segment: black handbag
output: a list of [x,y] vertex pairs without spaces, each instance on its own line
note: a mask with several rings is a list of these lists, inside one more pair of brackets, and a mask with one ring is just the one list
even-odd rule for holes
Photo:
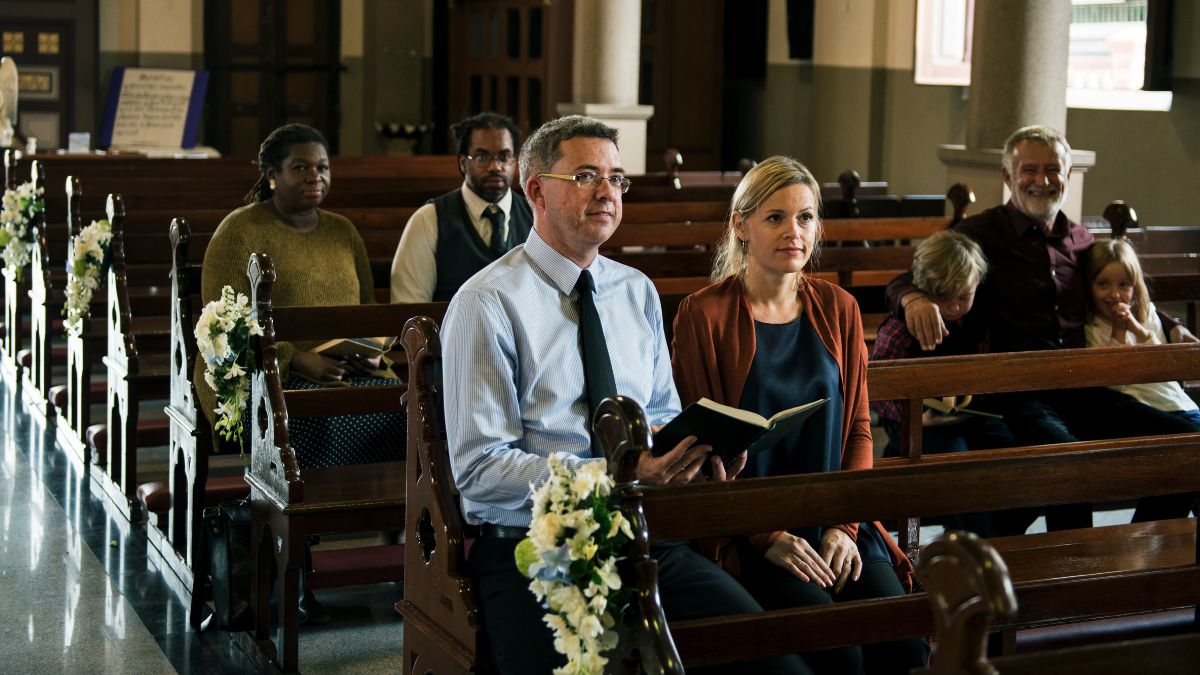
[[250,602],[252,565],[251,538],[251,508],[249,500],[239,500],[224,503],[215,508],[206,508],[203,513],[210,557],[211,583],[216,625],[221,631],[246,631],[254,628]]

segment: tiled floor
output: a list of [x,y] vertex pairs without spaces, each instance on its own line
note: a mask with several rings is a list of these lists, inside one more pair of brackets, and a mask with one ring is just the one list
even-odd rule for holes
[[[186,605],[167,583],[168,576],[156,551],[148,550],[144,530],[129,525],[92,490],[89,481],[31,418],[13,392],[0,386],[0,594],[0,672],[29,673],[60,672],[147,673],[249,673],[255,670],[226,634],[213,630],[197,633],[186,625]],[[305,672],[400,672],[402,624],[392,608],[401,593],[398,585],[383,584],[344,590],[318,591],[334,618],[328,626],[302,628],[300,664]]]

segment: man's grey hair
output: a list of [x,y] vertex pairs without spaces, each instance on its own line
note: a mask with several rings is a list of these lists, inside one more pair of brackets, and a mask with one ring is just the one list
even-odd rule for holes
[[521,186],[525,186],[530,178],[547,171],[562,157],[560,146],[564,141],[577,137],[598,138],[610,140],[616,146],[618,142],[618,131],[593,118],[580,115],[571,115],[558,118],[545,123],[532,134],[521,147],[519,162]]
[[1005,142],[1003,158],[1003,167],[1011,176],[1013,172],[1012,159],[1016,146],[1025,141],[1030,141],[1042,144],[1057,151],[1060,144],[1066,158],[1066,166],[1064,172],[1071,164],[1071,148],[1064,135],[1056,130],[1046,126],[1032,125],[1018,129]]

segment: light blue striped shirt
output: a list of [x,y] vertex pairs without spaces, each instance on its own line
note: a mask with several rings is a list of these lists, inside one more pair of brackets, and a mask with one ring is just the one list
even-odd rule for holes
[[[554,453],[565,453],[568,466],[588,460],[591,454],[575,285],[582,270],[543,241],[535,229],[523,246],[518,246],[468,280],[453,297],[442,327],[445,411],[451,464],[467,522],[523,527],[531,521],[530,485],[548,476],[546,459]],[[651,424],[663,424],[679,413],[680,406],[663,331],[661,305],[655,287],[643,273],[598,255],[589,268],[596,284],[596,303],[613,367],[617,392],[643,404]]]

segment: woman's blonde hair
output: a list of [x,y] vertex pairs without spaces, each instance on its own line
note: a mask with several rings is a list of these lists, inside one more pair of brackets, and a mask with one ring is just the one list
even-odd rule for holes
[[[820,187],[810,170],[795,159],[784,156],[773,156],[763,161],[747,172],[734,192],[727,221],[727,231],[717,250],[711,280],[715,283],[744,272],[747,264],[747,257],[744,243],[738,238],[734,225],[734,213],[744,218],[755,211],[778,190],[797,184],[808,185],[813,194],[817,208],[817,241],[819,242],[821,229],[820,212],[821,206]],[[810,263],[816,260],[820,246],[814,248]]]
[[932,299],[941,300],[952,298],[978,286],[987,275],[988,263],[979,245],[966,235],[955,231],[941,231],[925,239],[915,250],[912,263],[913,285]]
[[1146,283],[1135,248],[1124,238],[1097,240],[1089,250],[1086,260],[1087,297],[1089,309],[1095,311],[1092,295],[1090,290],[1093,283],[1106,266],[1114,262],[1119,263],[1132,282],[1133,294],[1131,309],[1138,322],[1144,324],[1148,320],[1150,300]]

